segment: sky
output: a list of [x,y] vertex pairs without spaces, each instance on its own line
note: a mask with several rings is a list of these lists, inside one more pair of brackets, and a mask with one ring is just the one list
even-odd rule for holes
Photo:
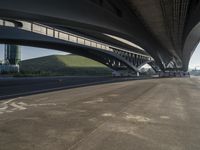
[[[25,46],[21,46],[21,59],[24,60],[30,59],[33,58],[41,57],[46,56],[58,54],[56,55],[64,55],[69,54],[61,51],[46,49],[41,48],[29,47]],[[0,45],[0,60],[2,60],[4,56],[4,45]]]
[[196,68],[200,68],[200,43],[199,43],[192,56],[190,60],[189,67],[190,68],[194,69],[196,66]]
[[[41,57],[51,55],[56,55],[54,54],[60,55],[64,55],[69,54],[61,51],[47,49],[39,48],[29,47],[25,46],[21,46],[21,51],[22,55],[21,56],[22,60],[25,60],[33,58]],[[194,69],[195,67],[200,68],[200,44],[199,44],[193,54],[190,61],[189,67],[190,69]],[[2,60],[4,55],[4,45],[0,45],[0,60]]]

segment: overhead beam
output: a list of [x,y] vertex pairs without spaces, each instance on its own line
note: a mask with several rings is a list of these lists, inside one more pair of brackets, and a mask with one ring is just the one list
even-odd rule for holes
[[[105,5],[98,5],[92,2],[92,0],[50,0],[18,0],[16,4],[12,6],[13,0],[0,1],[0,17],[6,18],[17,19],[22,19],[30,21],[35,21],[48,24],[54,26],[69,27],[79,29],[87,29],[93,31],[114,35],[129,40],[145,49],[155,60],[162,67],[161,56],[165,62],[169,62],[172,57],[170,53],[163,47],[161,45],[144,26],[140,21],[128,8],[123,2],[122,0],[110,0],[111,10]],[[119,10],[121,13],[112,10],[112,3],[114,3],[117,10]],[[159,52],[160,57],[157,57]]]

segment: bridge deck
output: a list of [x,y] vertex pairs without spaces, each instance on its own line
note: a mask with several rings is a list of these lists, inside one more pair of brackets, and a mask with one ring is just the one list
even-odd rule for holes
[[188,79],[163,79],[132,81],[93,86],[35,95],[8,100],[0,102],[0,150],[12,150],[10,149],[20,150],[24,149],[29,150],[35,149],[50,150],[64,150],[68,149],[81,150],[173,150],[177,150],[200,149],[200,91],[200,80],[194,78]]

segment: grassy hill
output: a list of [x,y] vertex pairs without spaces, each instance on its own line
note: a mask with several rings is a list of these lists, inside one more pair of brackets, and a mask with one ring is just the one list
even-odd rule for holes
[[27,74],[32,74],[51,75],[74,75],[78,76],[78,75],[82,76],[87,75],[111,75],[111,70],[107,67],[104,65],[90,59],[83,57],[75,55],[52,55],[54,56],[49,56],[32,59],[23,61],[21,61],[20,65],[20,69],[22,73]]

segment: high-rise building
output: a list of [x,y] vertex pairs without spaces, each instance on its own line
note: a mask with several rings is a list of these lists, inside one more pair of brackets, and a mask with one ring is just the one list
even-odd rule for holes
[[0,73],[10,73],[19,72],[19,63],[21,59],[21,53],[20,46],[14,45],[5,45],[4,58],[4,64],[0,64]]
[[5,63],[11,65],[18,65],[21,59],[21,51],[19,46],[17,45],[5,45]]

